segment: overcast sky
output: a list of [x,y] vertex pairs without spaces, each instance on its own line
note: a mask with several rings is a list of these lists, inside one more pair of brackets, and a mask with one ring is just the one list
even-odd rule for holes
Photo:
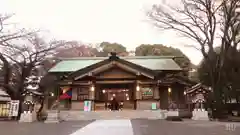
[[192,48],[183,47],[184,44],[187,44],[185,39],[184,42],[173,33],[165,32],[160,31],[152,26],[149,22],[146,21],[145,11],[153,4],[161,3],[165,0],[0,0],[0,13],[16,13],[15,20],[25,27],[39,28],[49,30],[54,37],[58,39],[75,40],[91,43],[98,43],[103,41],[116,42],[120,43],[126,46],[128,50],[134,50],[136,46],[144,43],[147,44],[154,44],[152,43],[170,45],[174,47],[179,48],[191,59],[192,63],[197,64],[199,63],[202,57],[199,51]]

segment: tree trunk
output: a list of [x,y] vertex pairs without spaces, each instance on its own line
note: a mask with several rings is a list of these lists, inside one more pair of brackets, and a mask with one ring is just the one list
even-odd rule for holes
[[22,82],[22,85],[18,88],[17,99],[15,100],[19,100],[19,108],[18,113],[17,120],[20,120],[21,114],[23,110],[21,109],[23,109],[24,97],[22,94],[23,90],[24,92],[24,87]]
[[38,121],[42,121],[42,113],[41,115],[44,105],[44,99],[40,99],[40,105],[41,105],[38,111],[37,112],[37,117]]
[[222,91],[221,86],[217,85],[215,86],[217,87],[213,88],[214,94],[213,92],[214,96],[214,104],[213,108],[214,106],[213,117],[216,118],[222,118],[224,109],[224,105],[222,99]]

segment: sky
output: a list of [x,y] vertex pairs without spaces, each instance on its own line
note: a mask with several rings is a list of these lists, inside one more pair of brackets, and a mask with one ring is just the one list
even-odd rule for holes
[[32,28],[38,28],[49,31],[54,38],[68,40],[76,40],[88,43],[99,43],[103,41],[116,42],[124,45],[129,50],[134,50],[139,44],[161,44],[178,48],[180,49],[189,57],[193,64],[198,64],[202,58],[201,53],[193,48],[183,46],[189,43],[179,38],[174,32],[166,32],[160,31],[151,24],[145,14],[152,4],[161,4],[168,0],[0,0],[0,13],[16,13],[14,20],[22,26]]

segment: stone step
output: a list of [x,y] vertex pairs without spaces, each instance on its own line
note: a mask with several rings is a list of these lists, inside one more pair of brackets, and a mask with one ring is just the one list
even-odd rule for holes
[[107,119],[136,119],[140,118],[151,119],[164,119],[166,115],[165,112],[161,111],[121,111],[117,112],[105,111],[99,111],[93,112],[95,111],[90,112],[76,111],[61,111],[60,114],[60,119],[67,121],[82,120],[90,120]]

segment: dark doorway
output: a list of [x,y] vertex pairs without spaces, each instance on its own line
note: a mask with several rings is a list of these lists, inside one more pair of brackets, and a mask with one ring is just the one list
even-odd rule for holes
[[120,110],[125,109],[133,109],[134,103],[133,84],[102,84],[99,86],[99,90],[100,100],[104,102],[105,102],[106,106],[105,104],[106,107],[112,109],[110,108],[111,104],[111,101],[115,98],[119,105],[120,109]]

